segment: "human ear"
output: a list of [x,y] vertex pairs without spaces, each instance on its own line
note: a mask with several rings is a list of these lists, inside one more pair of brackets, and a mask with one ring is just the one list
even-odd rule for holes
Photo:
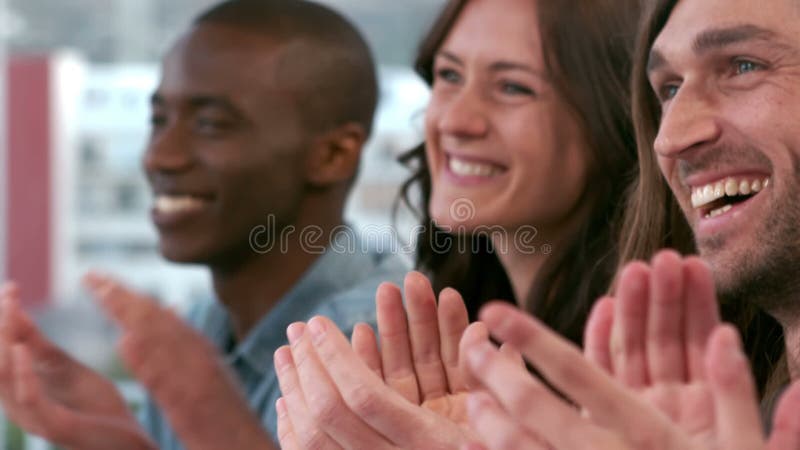
[[350,181],[357,175],[362,149],[367,139],[367,133],[363,126],[357,123],[349,122],[324,133],[314,140],[306,160],[306,178],[309,183],[317,187],[321,187]]

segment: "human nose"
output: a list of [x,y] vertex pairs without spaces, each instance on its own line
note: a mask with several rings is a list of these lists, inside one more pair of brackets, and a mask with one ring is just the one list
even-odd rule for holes
[[449,134],[461,137],[479,137],[484,135],[488,132],[489,122],[486,115],[487,113],[484,103],[479,92],[473,87],[465,86],[451,101],[440,117],[438,127],[442,133]]
[[714,142],[720,137],[721,131],[718,115],[718,108],[710,96],[697,92],[697,89],[688,88],[677,93],[663,113],[658,133],[654,144],[654,148],[659,157],[672,158],[691,148]]
[[187,168],[192,165],[192,158],[189,140],[179,123],[168,123],[153,129],[153,131],[144,153],[143,162],[146,172],[178,172]]

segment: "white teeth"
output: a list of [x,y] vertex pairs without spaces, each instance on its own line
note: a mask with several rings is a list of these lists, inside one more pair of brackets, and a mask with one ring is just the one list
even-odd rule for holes
[[721,181],[715,185],[714,192],[714,196],[720,198],[724,196],[725,194],[725,184]]
[[731,197],[742,195],[748,195],[752,193],[757,193],[766,188],[769,184],[769,177],[762,180],[727,178],[728,179],[722,180],[692,189],[691,199],[692,207],[697,208],[706,205],[726,196]]
[[705,198],[709,198],[714,197],[714,190],[712,186],[713,185],[707,185],[703,190],[703,195]]
[[735,180],[731,179],[727,179],[725,186],[726,195],[729,196],[733,196],[737,195],[738,191],[738,185]]
[[181,212],[192,211],[202,208],[206,202],[191,196],[176,196],[158,195],[155,199],[154,205],[156,210],[161,213],[168,213],[166,214]]
[[713,218],[723,214],[731,210],[733,206],[729,204],[719,208],[713,210],[706,214],[705,218]]
[[461,176],[467,176],[490,177],[496,175],[499,171],[495,166],[488,164],[470,162],[454,157],[449,157],[449,169],[455,174]]
[[750,190],[750,184],[748,181],[744,180],[740,182],[739,190],[740,194],[747,195],[749,195],[751,191]]

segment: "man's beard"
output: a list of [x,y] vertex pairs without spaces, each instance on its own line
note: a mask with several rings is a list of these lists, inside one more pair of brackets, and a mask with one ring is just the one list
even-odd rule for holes
[[[754,248],[736,248],[736,243],[726,243],[723,238],[710,238],[697,243],[701,253],[712,266],[719,298],[723,303],[732,304],[748,302],[757,306],[782,322],[787,320],[796,321],[800,319],[800,184],[800,173],[797,173],[793,184],[776,198],[776,202],[763,219],[759,234],[751,241]],[[715,267],[716,263],[715,253],[727,253],[725,267]]]

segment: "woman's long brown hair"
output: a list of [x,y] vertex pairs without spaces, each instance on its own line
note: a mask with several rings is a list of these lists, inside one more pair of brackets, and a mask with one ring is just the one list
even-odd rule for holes
[[[657,249],[671,247],[685,253],[693,253],[695,249],[691,230],[657,164],[653,144],[657,135],[661,118],[661,106],[650,85],[647,75],[647,65],[651,47],[668,20],[678,0],[654,0],[649,2],[642,17],[635,53],[632,79],[633,115],[637,139],[639,167],[639,176],[632,188],[629,202],[623,223],[623,235],[627,237],[620,256],[621,263],[639,259],[648,259]],[[786,377],[785,364],[781,361],[784,350],[782,329],[774,319],[762,311],[749,304],[732,304],[722,303],[721,308],[723,318],[739,327],[751,363],[760,393],[770,399]]]
[[[636,173],[636,150],[630,108],[629,79],[632,63],[631,58],[640,4],[640,0],[541,0],[536,3],[547,68],[557,91],[578,118],[585,138],[590,168],[583,200],[587,205],[585,218],[569,236],[556,244],[553,252],[538,274],[527,299],[515,299],[506,273],[485,236],[451,236],[457,244],[449,252],[441,252],[432,245],[439,230],[431,219],[428,209],[431,191],[431,178],[426,162],[424,144],[408,152],[401,160],[416,170],[405,184],[402,191],[403,201],[417,212],[424,227],[417,241],[417,266],[432,277],[435,289],[452,286],[463,294],[473,319],[481,305],[492,299],[518,300],[526,309],[563,335],[576,342],[580,342],[586,318],[593,302],[607,290],[618,264],[619,227],[626,192]],[[433,64],[435,56],[468,0],[452,0],[446,4],[440,16],[421,45],[415,68],[430,86],[433,82]],[[411,200],[421,195],[421,203]],[[464,248],[478,251],[459,252]]]

